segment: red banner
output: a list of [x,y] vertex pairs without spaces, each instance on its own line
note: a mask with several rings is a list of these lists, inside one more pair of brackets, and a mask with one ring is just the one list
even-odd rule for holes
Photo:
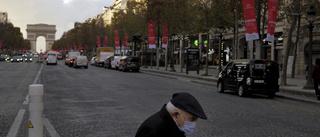
[[0,41],[0,50],[2,46],[2,41]]
[[97,36],[97,48],[100,48],[101,46],[100,36]]
[[79,46],[79,50],[83,50],[82,43],[80,43]]
[[256,15],[255,13],[254,0],[242,0],[243,6],[244,17],[245,21],[246,35],[246,41],[255,40],[259,39],[259,35],[257,29]]
[[104,47],[108,47],[108,36],[105,36],[104,41]]
[[151,20],[148,22],[148,26],[149,38],[149,48],[151,49],[155,49],[156,48],[155,33],[155,24],[153,20]]
[[162,48],[167,48],[168,36],[168,26],[166,22],[163,22],[163,31],[162,44]]
[[114,37],[115,45],[116,49],[120,49],[120,45],[119,36],[119,31],[118,30],[114,30]]
[[268,0],[268,27],[267,36],[266,40],[270,42],[274,42],[274,33],[276,25],[277,12],[278,8],[278,0]]
[[74,50],[77,50],[76,44],[74,44]]
[[127,33],[125,33],[124,41],[123,44],[124,42],[124,47],[127,47],[127,42],[129,39],[129,34]]

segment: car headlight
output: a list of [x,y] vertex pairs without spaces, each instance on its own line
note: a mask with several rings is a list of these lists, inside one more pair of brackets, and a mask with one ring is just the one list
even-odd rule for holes
[[32,60],[32,58],[29,59]]
[[10,60],[13,61],[13,59]]
[[26,58],[25,61],[27,60]]

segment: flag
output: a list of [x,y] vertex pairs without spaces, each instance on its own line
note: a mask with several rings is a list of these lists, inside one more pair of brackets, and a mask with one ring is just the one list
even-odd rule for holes
[[277,12],[278,8],[278,0],[268,0],[268,25],[267,36],[266,40],[270,42],[273,42],[274,40],[274,33],[276,25]]
[[246,35],[246,41],[255,40],[259,39],[259,34],[258,34],[256,18],[254,3],[254,0],[242,0],[243,6],[244,17],[245,21]]
[[115,45],[116,49],[120,49],[120,45],[119,36],[119,31],[118,30],[114,30],[114,37]]
[[151,20],[148,22],[148,26],[149,38],[149,48],[152,49],[156,48],[155,33],[155,24],[153,20]]
[[104,46],[107,47],[108,47],[108,36],[105,36],[104,41]]

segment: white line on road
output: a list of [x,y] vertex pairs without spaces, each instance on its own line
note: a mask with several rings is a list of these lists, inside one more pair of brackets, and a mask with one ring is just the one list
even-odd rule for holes
[[19,130],[20,126],[22,122],[25,111],[25,109],[20,109],[15,119],[13,124],[10,129],[9,134],[8,132],[7,137],[16,137]]
[[61,137],[59,135],[51,124],[48,119],[44,116],[44,125],[49,133],[51,137]]
[[39,70],[35,79],[33,83],[34,84],[38,84],[36,83],[38,79],[40,76],[43,66],[43,65],[42,63],[40,70]]

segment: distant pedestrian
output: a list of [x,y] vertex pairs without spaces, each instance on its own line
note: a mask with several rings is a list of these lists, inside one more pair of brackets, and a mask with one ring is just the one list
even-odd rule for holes
[[319,86],[320,78],[320,58],[317,58],[315,62],[315,65],[313,66],[312,75],[314,86],[315,91],[315,95],[319,101],[320,99],[320,94],[318,86]]
[[135,136],[138,137],[184,137],[190,135],[196,128],[196,123],[198,118],[207,119],[207,118],[202,108],[197,100],[190,93],[183,92],[173,94],[171,101],[164,105],[160,111],[154,114],[147,119],[143,123],[138,130]]

